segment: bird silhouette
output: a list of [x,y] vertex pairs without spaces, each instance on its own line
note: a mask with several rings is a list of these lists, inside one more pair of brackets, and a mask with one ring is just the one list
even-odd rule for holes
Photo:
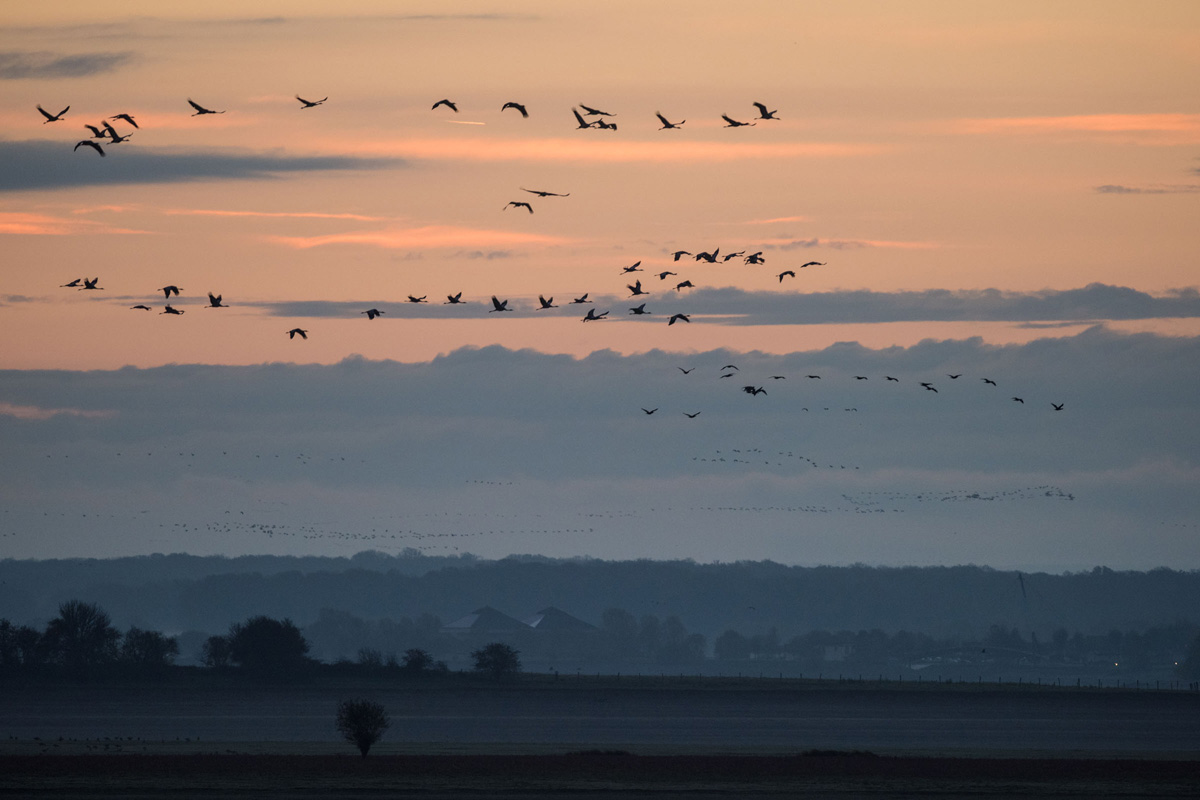
[[817,266],[821,266],[826,265],[826,262],[821,262],[811,261],[805,263],[800,266],[801,269],[816,265]]
[[508,207],[524,207],[530,214],[534,213],[530,203],[521,201],[511,201],[501,210],[507,210]]
[[812,379],[821,379],[821,375],[809,374],[805,378]]
[[1059,411],[1063,410],[1065,403],[1063,404],[1056,404],[1052,402],[1051,403],[1055,411]]
[[366,310],[359,313],[368,315],[368,320],[372,320],[386,312],[374,308]]
[[614,131],[618,129],[618,125],[615,123],[610,123],[602,118],[593,123],[593,126],[600,129],[610,130]]
[[752,385],[743,386],[743,391],[748,394],[752,395],[752,396],[760,394],[768,394],[763,387],[756,387]]
[[723,256],[723,262],[727,262],[726,263],[734,258],[742,257],[746,251],[735,251],[737,252],[728,253]]
[[1016,402],[1019,402],[1023,404],[1026,402],[1022,398],[1014,396],[1011,399]]
[[60,285],[60,288],[77,288],[82,283],[84,279],[78,278],[73,280],[66,284]]
[[655,407],[654,409],[647,409],[643,407],[642,406],[642,409],[647,415],[651,415],[657,411],[659,407]]
[[85,278],[83,280],[84,285],[78,290],[103,290],[103,287],[99,287],[98,284],[99,279],[97,276],[96,278],[89,280]]
[[596,315],[595,308],[589,309],[585,317],[580,320],[584,322],[591,321],[596,321],[602,319],[608,315],[610,311],[606,311]]
[[868,376],[861,376],[858,375],[854,376],[856,380],[869,380]]
[[523,118],[528,118],[529,115],[525,106],[516,102],[508,101],[501,107],[501,111],[511,108],[515,109],[520,113]]
[[677,274],[673,272],[669,271],[666,271],[658,273],[659,280],[665,280],[669,276],[677,276]]
[[459,304],[463,302],[461,299],[462,295],[461,291],[454,295],[447,295],[447,300],[444,304]]
[[938,390],[930,384],[921,384],[926,390],[931,391],[938,394]]
[[685,280],[677,284],[674,288],[677,292],[684,288],[694,288],[694,284],[689,280]]
[[539,310],[549,309],[558,307],[553,304],[553,296],[547,300],[543,295],[539,295],[538,299],[540,304]]
[[592,108],[581,103],[580,102],[579,107],[584,110],[585,115],[592,116],[617,116],[611,113]]
[[69,105],[57,114],[52,114],[48,112],[39,104],[36,107],[39,112],[46,118],[43,124],[61,120],[70,107]]
[[899,379],[891,376],[885,376],[886,381],[900,382],[899,381]]
[[669,319],[668,324],[669,326],[675,324],[676,321],[681,321],[686,323],[690,323],[690,316],[680,313],[672,315]]
[[458,113],[458,108],[455,103],[448,99],[443,99],[438,101],[432,105],[431,110],[436,110],[440,106],[445,106],[452,110],[453,112]]
[[634,285],[627,285],[627,288],[631,291],[631,296],[636,296],[650,294],[643,290],[639,279],[637,280]]
[[755,119],[772,120],[777,120],[780,119],[774,115],[778,112],[776,111],[768,111],[767,107],[762,103],[754,102],[753,104],[759,111],[761,115]]
[[685,416],[691,419],[693,419],[697,417],[701,412],[698,411],[693,413],[683,412]]
[[160,314],[181,315],[185,313],[184,310],[176,309],[169,304],[167,304],[164,309]]
[[643,271],[640,268],[641,261],[640,260],[629,266],[625,267],[621,269],[622,274],[629,273],[637,271]]
[[593,127],[593,123],[586,121],[575,108],[572,108],[572,112],[577,120],[577,129],[589,129]]
[[750,123],[740,122],[729,117],[728,115],[723,114],[721,115],[727,124],[723,127],[732,127],[753,126],[757,123]]
[[638,306],[629,309],[631,315],[644,315],[652,313],[645,310],[645,303]]
[[762,264],[766,262],[762,255],[761,251],[745,256],[745,264]]
[[546,191],[536,190],[531,190],[521,187],[521,190],[534,194],[541,198],[552,196],[555,197],[566,197],[570,196],[570,193],[565,193],[563,194]]
[[143,304],[139,304],[134,306],[130,307],[131,309],[142,310],[146,310],[148,311],[152,309],[148,306]]
[[688,251],[680,250],[672,253],[674,261],[679,261],[682,256],[687,255],[689,256],[694,255]]
[[716,263],[718,253],[719,254],[720,249],[719,247],[712,252],[713,253],[703,252],[697,253],[694,257],[695,262],[704,261],[708,263]]
[[113,116],[108,119],[113,120],[122,120],[133,126],[135,128],[140,128],[132,115],[126,113],[122,113]]
[[426,296],[416,297],[412,295],[407,295],[407,301],[411,303],[426,303]]
[[948,377],[953,380],[953,379],[957,379],[961,377],[961,373],[959,374],[947,374],[947,378]]
[[307,330],[302,329],[298,328],[294,328],[286,332],[290,339],[294,339],[297,334],[303,339],[307,339]]
[[989,384],[993,386],[997,385],[995,381],[987,378],[982,378],[981,380],[987,384]]
[[326,102],[327,97],[316,101],[310,101],[303,98],[296,94],[295,98],[302,103],[301,109],[313,108]]
[[669,121],[660,113],[656,112],[656,116],[663,125],[658,130],[673,129],[679,129],[686,121],[685,119],[677,123],[673,123]]
[[164,298],[169,299],[173,293],[175,296],[179,296],[181,289],[174,285],[169,285],[161,288],[160,291],[164,291]]
[[222,304],[222,295],[215,295],[211,292],[208,292],[209,308],[227,308],[228,306]]
[[586,293],[578,298],[573,299],[570,304],[574,304],[591,303],[592,301],[588,299],[588,294],[590,293]]
[[111,144],[121,143],[126,141],[131,137],[128,135],[121,136],[107,121],[102,123],[105,132],[108,136]]
[[791,270],[787,270],[782,272],[777,275],[779,281],[781,284],[784,278],[790,276],[790,277],[795,278],[797,273]]
[[676,367],[685,375],[690,374],[695,368],[691,368],[687,369],[680,367]]
[[91,131],[92,135],[92,138],[99,139],[104,139],[107,135],[107,131],[102,131],[99,127],[88,124],[84,124],[84,127]]
[[511,311],[507,308],[508,300],[501,301],[493,294],[491,301],[494,307],[493,309],[489,310],[489,313]]
[[96,142],[89,139],[87,140],[82,140],[78,142],[73,149],[73,151],[82,146],[86,146],[94,149],[101,157],[105,157],[106,154],[102,147]]
[[188,98],[187,102],[197,111],[191,115],[194,116],[213,114],[222,114],[226,111],[216,111],[208,109],[196,103],[192,99]]
[[729,369],[740,371],[740,368],[733,364],[729,364],[724,366],[720,368],[720,371],[731,370]]

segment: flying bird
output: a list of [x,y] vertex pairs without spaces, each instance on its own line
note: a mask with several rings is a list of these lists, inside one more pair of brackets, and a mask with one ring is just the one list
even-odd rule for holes
[[722,117],[728,124],[723,127],[730,127],[753,126],[757,123],[746,123],[737,121],[722,113]]
[[189,98],[187,101],[196,111],[191,115],[194,116],[212,114],[222,114],[226,111],[216,111],[208,109],[198,104]]
[[74,288],[79,287],[79,284],[85,279],[79,278],[73,280],[67,284],[60,285],[60,288]]
[[106,154],[101,146],[96,142],[89,139],[78,141],[72,151],[77,150],[81,146],[87,146],[92,148],[98,152],[101,157],[105,157]]
[[855,375],[857,376],[854,376],[856,380],[869,380],[868,376],[861,376]]
[[686,369],[681,367],[676,367],[685,375],[690,374],[690,372],[694,371],[695,368]]
[[447,295],[447,300],[444,304],[459,304],[463,302],[461,299],[462,293],[461,291],[454,295]]
[[570,193],[560,194],[547,191],[535,190],[531,190],[521,187],[522,190],[536,195],[541,198],[544,198],[549,196],[560,197],[566,197],[570,196]]
[[215,295],[211,292],[208,292],[209,308],[227,308],[228,306],[222,304],[222,295]]
[[891,376],[885,376],[886,381],[890,381],[899,382],[899,379]]
[[675,290],[679,291],[683,288],[694,288],[694,286],[690,280],[685,280],[675,285]]
[[128,135],[122,136],[106,121],[102,123],[102,124],[110,140],[110,144],[114,144],[121,143],[128,140],[131,137]]
[[801,269],[816,265],[819,266],[824,266],[828,262],[821,262],[812,261],[804,263],[800,267]]
[[133,126],[135,128],[140,128],[132,115],[126,113],[122,113],[113,116],[108,119],[113,120],[122,120]]
[[642,409],[647,415],[651,415],[657,411],[659,407],[657,407],[653,409],[647,409],[643,407],[642,406]]
[[303,98],[296,94],[295,98],[303,104],[301,110],[318,106],[326,102],[327,97],[316,101],[310,101]]
[[493,309],[489,310],[489,313],[509,311],[507,307],[508,300],[501,301],[493,294],[491,301],[494,307]]
[[645,310],[645,303],[638,306],[630,308],[630,314],[635,315],[644,315],[652,313]]
[[586,293],[578,298],[573,299],[570,303],[574,304],[591,303],[592,301],[588,299],[588,294],[590,293]]
[[736,365],[730,364],[731,365],[726,365],[719,369],[722,371],[731,369],[741,371]]
[[135,309],[140,310],[145,310],[149,311],[152,308],[143,304],[137,304],[139,305],[131,306],[131,310]]
[[997,385],[995,381],[987,378],[982,378],[981,380],[987,384],[989,384],[993,386]]
[[426,303],[426,296],[422,296],[418,298],[411,295],[407,295],[407,301],[411,303]]
[[506,103],[502,106],[501,111],[511,108],[515,109],[520,113],[523,118],[528,118],[529,115],[524,105],[511,101]]
[[687,413],[689,412],[683,412],[685,416],[686,416],[691,419],[693,419],[697,417],[702,412]]
[[631,296],[636,296],[650,294],[643,290],[639,279],[637,280],[634,285],[627,285],[627,287],[631,292]]
[[671,129],[679,129],[686,121],[685,119],[677,123],[673,123],[669,121],[660,113],[656,112],[656,116],[662,124],[662,127],[658,130]]
[[1023,404],[1026,402],[1022,398],[1014,396],[1011,399],[1016,402],[1019,402]]
[[524,207],[530,214],[534,213],[530,203],[521,201],[511,201],[501,210],[507,210],[508,207]]
[[641,261],[640,260],[629,266],[622,268],[622,274],[629,273],[637,271],[643,271],[640,268]]
[[593,126],[600,129],[611,130],[617,130],[619,126],[615,123],[609,123],[603,118],[594,122]]
[[673,253],[673,260],[677,262],[680,260],[681,256],[686,255],[690,256],[694,255],[688,251],[680,250]]
[[369,320],[372,320],[381,315],[386,313],[382,311],[374,308],[363,311],[359,314],[366,314]]
[[694,261],[704,261],[708,263],[716,263],[717,256],[720,250],[719,247],[711,253],[705,252],[697,253],[694,257]]
[[807,377],[805,378],[812,379],[821,379],[821,375],[810,374],[805,376]]
[[797,273],[791,270],[787,270],[782,272],[777,275],[779,281],[781,284],[784,278],[790,276],[790,277],[795,278]]
[[935,392],[933,393],[938,393],[938,391],[935,387],[930,384],[922,384],[922,386],[927,390]]
[[84,285],[78,290],[103,290],[103,287],[98,287],[99,278],[97,276],[96,278],[89,280],[85,278],[83,280]]
[[668,324],[669,326],[675,324],[676,321],[681,321],[686,323],[690,323],[689,315],[687,315],[680,313],[672,315],[669,319]]
[[536,310],[541,310],[558,307],[553,304],[553,297],[547,300],[543,295],[539,295],[538,299],[540,304],[540,308]]
[[763,387],[756,387],[752,385],[743,386],[743,391],[748,394],[752,395],[752,396],[760,394],[768,394]]
[[762,255],[761,251],[745,256],[745,264],[762,264],[766,262]]
[[768,111],[767,107],[762,103],[754,102],[753,104],[759,111],[761,115],[755,119],[772,120],[777,120],[780,119],[774,115],[778,112],[776,111]]
[[294,328],[286,332],[290,339],[294,339],[297,334],[303,339],[307,339],[307,331],[303,329],[298,328]]
[[443,99],[433,104],[430,110],[436,110],[440,106],[445,106],[452,110],[453,112],[458,113],[458,108],[455,103],[448,99]]
[[577,129],[589,129],[593,127],[593,123],[586,121],[575,108],[572,108],[572,112],[577,120]]
[[44,109],[39,103],[36,107],[39,112],[46,118],[43,124],[47,124],[47,123],[61,120],[70,107],[69,105],[57,114],[51,114]]
[[180,315],[186,313],[182,310],[176,309],[171,306],[172,305],[167,304],[164,309],[164,311],[159,314]]
[[164,287],[159,290],[164,292],[164,298],[169,299],[172,294],[179,296],[181,289],[174,285],[169,285]]
[[1051,403],[1055,411],[1059,411],[1063,410],[1065,403],[1061,404],[1056,404],[1052,402]]
[[580,320],[584,322],[601,320],[609,314],[609,310],[596,315],[595,308],[589,309],[585,317]]
[[614,114],[589,107],[581,103],[578,106],[584,110],[585,115],[592,116],[616,116]]
[[727,262],[735,258],[740,257],[744,255],[745,251],[736,251],[738,252],[728,253],[723,256],[723,262]]
[[951,379],[957,379],[961,377],[961,373],[959,374],[947,374],[947,376]]
[[84,124],[84,127],[90,130],[92,134],[92,138],[101,139],[105,138],[107,135],[107,131],[102,131],[99,127],[88,124]]

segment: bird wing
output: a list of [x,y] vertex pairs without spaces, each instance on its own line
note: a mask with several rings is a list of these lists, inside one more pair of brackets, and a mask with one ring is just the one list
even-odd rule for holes
[[210,113],[209,110],[199,105],[189,98],[187,101],[191,106],[199,112],[204,113]]
[[48,112],[39,104],[36,107],[39,112],[45,117],[49,120],[53,120],[55,117]]

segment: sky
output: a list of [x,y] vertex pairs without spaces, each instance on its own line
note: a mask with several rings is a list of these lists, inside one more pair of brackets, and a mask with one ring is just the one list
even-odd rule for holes
[[[6,6],[0,33],[0,558],[103,557],[159,552],[349,555],[360,550],[615,558],[769,559],[794,564],[975,564],[1032,570],[1200,568],[1200,105],[1200,6],[1192,2],[503,2],[210,2],[194,9],[120,0]],[[126,142],[91,137],[106,120]]]

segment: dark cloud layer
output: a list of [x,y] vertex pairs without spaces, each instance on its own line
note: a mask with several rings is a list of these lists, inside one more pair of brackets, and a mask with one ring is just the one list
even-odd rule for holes
[[[644,299],[653,317],[625,317],[627,307],[636,304],[631,297],[593,295],[596,310],[612,309],[612,317],[647,324],[662,324],[666,315],[680,311],[697,315],[692,322],[740,325],[762,325],[955,321],[994,321],[1024,323],[1077,324],[1114,320],[1200,317],[1200,293],[1195,289],[1179,289],[1159,297],[1125,287],[1095,283],[1079,289],[1057,291],[1011,292],[994,289],[974,291],[931,290],[907,292],[841,291],[803,294],[794,291],[750,292],[731,288],[698,290],[684,296],[668,290]],[[391,318],[472,318],[489,316],[491,307],[489,296],[481,295],[453,308],[442,308],[443,297],[430,297],[426,303],[370,301],[354,302],[305,301],[269,304],[264,307],[273,315],[292,317],[351,317],[370,307],[380,308]],[[581,315],[580,307],[563,304],[551,311],[538,311],[536,300],[511,298],[509,305],[512,316]]]
[[39,140],[4,142],[7,165],[0,173],[0,191],[22,191],[55,189],[72,187],[129,184],[172,183],[209,180],[270,179],[293,173],[335,170],[354,170],[402,166],[405,162],[398,159],[369,159],[344,156],[292,156],[217,149],[199,152],[192,152],[147,148],[138,145],[135,140],[127,144],[106,147],[109,156],[102,158],[89,148],[73,153],[74,142],[54,142]]
[[134,55],[129,52],[110,52],[67,55],[40,51],[36,52],[0,52],[0,80],[75,78],[111,72],[128,63]]
[[1177,185],[1160,185],[1137,187],[1107,184],[1096,187],[1095,192],[1103,194],[1116,194],[1120,195],[1135,194],[1192,194],[1200,192],[1200,185],[1183,184]]

